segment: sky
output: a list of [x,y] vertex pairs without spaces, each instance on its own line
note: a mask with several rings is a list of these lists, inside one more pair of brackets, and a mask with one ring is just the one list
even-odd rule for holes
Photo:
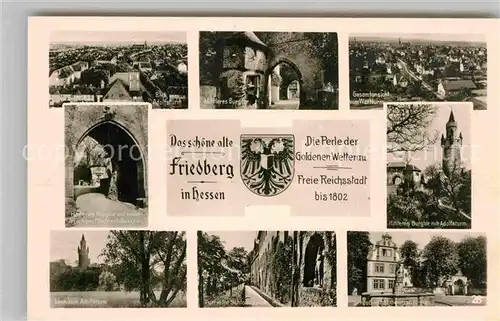
[[[402,232],[396,231],[392,231],[388,233],[391,237],[392,235],[392,240],[397,246],[401,246],[406,240],[412,240],[418,244],[418,248],[422,250],[429,242],[433,236],[443,236],[448,238],[455,242],[461,241],[463,239],[468,236],[477,237],[484,234],[479,233],[475,233],[459,231],[455,232],[443,231],[436,232],[430,231],[415,231],[411,232],[407,231]],[[370,240],[372,244],[374,244],[382,239],[382,235],[387,232],[370,232]]]
[[64,30],[51,33],[51,44],[65,44],[69,43],[80,44],[131,44],[138,43],[142,44],[146,41],[149,43],[187,43],[187,36],[186,32],[168,31],[163,32],[151,31],[142,31],[138,32],[134,31],[80,31]]
[[89,253],[90,263],[103,263],[103,258],[97,258],[106,244],[107,238],[109,231],[75,231],[65,230],[63,231],[52,231],[51,233],[50,262],[62,259],[66,260],[66,264],[76,266],[76,262],[78,259],[78,254],[77,250],[83,233],[89,249]]
[[[443,104],[435,105],[438,107],[433,120],[427,131],[431,134],[436,132],[436,129],[439,133],[439,137],[434,145],[423,151],[413,152],[410,153],[411,160],[411,164],[417,166],[420,170],[424,171],[426,167],[437,162],[441,164],[442,160],[441,133],[446,135],[446,124],[449,118],[452,109],[457,123],[457,136],[461,131],[463,138],[461,153],[461,159],[464,166],[470,170],[471,156],[471,126],[471,107],[467,105],[456,105],[444,103]],[[387,154],[387,162],[398,161],[404,161],[404,158],[398,158],[393,154]]]
[[219,231],[217,232],[206,232],[210,235],[215,235],[220,237],[224,244],[226,251],[230,250],[234,247],[244,247],[249,253],[253,249],[254,241],[257,236],[257,231]]
[[361,34],[350,34],[349,37],[352,38],[354,37],[359,38],[371,38],[369,39],[378,38],[401,38],[402,40],[409,39],[429,40],[434,41],[450,41],[473,42],[482,42],[486,43],[486,36],[483,34],[472,34],[432,33],[418,34],[420,33],[365,33]]

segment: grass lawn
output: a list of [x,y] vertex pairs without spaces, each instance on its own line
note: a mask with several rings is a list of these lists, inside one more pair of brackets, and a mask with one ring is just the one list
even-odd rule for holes
[[204,308],[217,307],[242,307],[246,305],[243,298],[243,288],[239,289],[238,288],[234,288],[231,295],[229,294],[229,290],[217,296],[209,297],[204,297]]
[[[140,307],[140,292],[115,292],[93,291],[87,292],[51,292],[51,308],[125,308],[136,308]],[[176,297],[167,308],[186,307],[187,305],[186,293],[179,291],[176,296]],[[161,292],[155,292],[157,299]]]
[[473,303],[474,297],[472,296],[460,296],[457,295],[453,296],[436,296],[435,299],[436,305],[441,305],[438,303],[443,303],[448,304],[454,306],[482,306],[486,305],[487,301],[487,297],[483,296],[478,296],[481,298],[476,302],[478,303]]
[[361,302],[361,296],[357,296],[349,295],[348,298],[348,306],[356,306],[356,304]]

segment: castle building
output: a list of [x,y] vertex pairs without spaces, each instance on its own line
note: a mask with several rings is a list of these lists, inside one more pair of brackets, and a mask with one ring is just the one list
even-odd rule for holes
[[388,195],[396,192],[398,186],[405,181],[409,181],[413,182],[415,188],[417,189],[421,188],[423,182],[422,171],[417,167],[413,165],[409,164],[405,162],[389,162],[386,169],[387,171],[387,185]]
[[460,148],[462,147],[463,139],[462,133],[457,134],[457,123],[454,117],[453,111],[451,111],[448,122],[446,124],[446,137],[442,134],[441,141],[441,146],[443,150],[443,154],[442,165],[444,173],[448,175],[457,169],[461,168],[461,163]]
[[408,270],[403,267],[401,263],[402,258],[397,245],[392,241],[392,237],[387,233],[382,235],[381,240],[377,241],[369,253],[367,259],[367,293],[391,293],[395,285],[396,277],[396,272],[399,278],[401,278],[403,287],[412,287],[411,277]]
[[89,251],[89,247],[87,246],[85,238],[83,234],[82,235],[82,239],[81,237],[80,245],[77,250],[78,254],[78,267],[82,269],[83,269],[87,268],[90,264]]

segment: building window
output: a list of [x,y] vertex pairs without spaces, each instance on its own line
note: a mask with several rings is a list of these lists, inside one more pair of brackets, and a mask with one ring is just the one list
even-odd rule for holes
[[394,280],[388,280],[388,289],[393,289],[394,287]]
[[380,273],[384,273],[384,264],[382,263],[376,263],[375,266],[375,272]]
[[394,264],[390,264],[390,273],[395,274],[396,270],[396,265]]
[[373,282],[373,288],[376,290],[384,290],[385,280],[383,279],[374,279]]
[[392,250],[390,249],[382,249],[382,256],[387,257],[391,257],[392,255]]

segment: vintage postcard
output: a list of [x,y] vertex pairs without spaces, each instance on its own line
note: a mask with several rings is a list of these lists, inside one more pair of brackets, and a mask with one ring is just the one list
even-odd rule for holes
[[98,102],[119,101],[148,102],[153,104],[153,108],[187,108],[187,32],[106,32],[60,30],[51,34],[49,58],[49,79],[50,107],[60,107],[67,102]]
[[223,109],[328,109],[337,110],[339,81],[338,72],[338,33],[290,32],[254,32],[249,30],[237,32],[199,32],[200,64],[200,96],[201,108]]
[[[336,270],[337,263],[336,234],[332,231],[232,231],[210,232],[198,231],[198,294],[200,307],[309,307],[336,306]],[[214,279],[223,281],[213,283]]]
[[28,141],[23,153],[28,162],[28,238],[27,295],[29,320],[242,320],[401,320],[498,320],[500,233],[499,108],[500,102],[499,19],[196,17],[59,17],[30,17],[28,27]]
[[487,109],[487,44],[485,34],[471,34],[409,33],[387,34],[365,33],[365,34],[349,34],[350,102],[351,109],[359,109],[382,108],[382,102],[409,101],[470,101],[474,103],[474,109]]
[[[111,308],[186,307],[186,241],[185,232],[171,231],[123,230],[55,230],[51,232],[50,265],[50,295],[52,308]],[[137,264],[142,267],[140,274],[136,269]]]
[[362,307],[382,306],[387,307],[436,306],[479,306],[487,304],[487,237],[483,234],[464,232],[430,232],[383,232],[349,231],[347,235],[347,255],[349,306]]

